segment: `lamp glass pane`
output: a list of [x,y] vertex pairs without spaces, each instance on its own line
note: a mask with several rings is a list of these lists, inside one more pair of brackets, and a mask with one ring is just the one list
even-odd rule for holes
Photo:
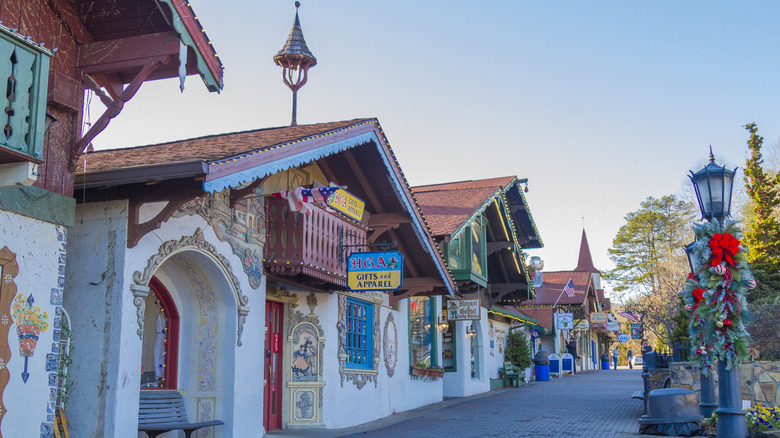
[[733,182],[733,175],[725,174],[724,177],[724,215],[730,215],[731,200],[732,196]]
[[698,174],[695,183],[698,189],[701,203],[702,207],[704,210],[703,212],[705,216],[710,216],[712,213],[712,207],[710,197],[710,191],[706,175],[700,176]]

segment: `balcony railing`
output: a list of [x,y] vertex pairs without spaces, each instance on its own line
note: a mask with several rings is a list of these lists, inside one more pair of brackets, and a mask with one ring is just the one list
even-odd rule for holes
[[[313,213],[308,216],[290,210],[287,200],[269,197],[266,202],[267,236],[264,253],[264,264],[268,273],[292,277],[299,283],[315,285],[323,289],[332,290],[343,289],[346,285],[346,263],[339,263],[339,236],[343,237],[341,243],[345,245],[365,244],[368,229],[345,219],[335,213],[331,213],[316,205],[313,206]],[[341,255],[345,258],[349,254],[348,250]]]
[[49,59],[52,53],[41,46],[35,44],[7,27],[0,25],[0,164],[13,162],[34,161],[41,161],[46,118],[46,107],[49,66]]

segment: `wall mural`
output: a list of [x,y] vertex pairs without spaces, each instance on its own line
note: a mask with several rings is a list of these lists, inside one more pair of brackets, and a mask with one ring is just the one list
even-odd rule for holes
[[384,353],[384,358],[387,374],[391,378],[394,374],[394,372],[397,361],[397,331],[392,312],[388,314],[388,316],[384,326],[384,333],[383,340],[385,355]]
[[323,329],[320,324],[318,315],[314,311],[317,305],[317,299],[314,293],[310,292],[305,299],[310,312],[306,315],[298,309],[297,300],[287,306],[288,310],[287,325],[287,357],[284,362],[289,365],[289,377],[286,384],[286,390],[289,391],[290,415],[287,425],[325,426],[322,421],[323,391],[325,384],[323,377],[323,357],[325,338]]
[[7,411],[4,405],[3,397],[4,391],[10,379],[10,373],[7,366],[11,357],[11,352],[8,342],[8,335],[11,322],[11,303],[17,292],[17,288],[14,279],[18,274],[19,269],[16,259],[16,255],[6,246],[0,249],[0,424],[2,424],[3,417]]
[[262,253],[265,240],[265,216],[264,203],[261,190],[256,188],[254,197],[243,198],[236,202],[235,208],[230,209],[230,191],[228,190],[194,199],[180,207],[173,217],[181,217],[187,215],[201,215],[212,227],[219,240],[228,243],[231,247],[234,254],[242,260],[242,268],[248,276],[251,288],[257,289],[261,285],[263,269],[262,260]]
[[[368,382],[373,381],[376,388],[378,384],[377,374],[380,361],[381,347],[380,309],[381,305],[384,301],[382,293],[374,291],[358,293],[340,293],[338,299],[338,316],[337,328],[339,336],[338,349],[339,372],[341,377],[340,382],[343,388],[344,380],[353,382],[359,390]],[[346,369],[346,362],[347,357],[346,348],[346,327],[343,321],[346,321],[346,309],[347,295],[353,296],[359,299],[374,303],[373,326],[372,330],[374,335],[373,344],[373,368],[369,370]]]
[[41,310],[39,306],[34,304],[35,300],[32,294],[26,297],[21,293],[16,295],[12,308],[12,317],[16,327],[17,334],[19,338],[20,356],[24,358],[24,369],[21,375],[23,382],[26,383],[29,377],[28,366],[28,361],[35,353],[36,348],[40,333],[45,331],[49,328],[47,312]]
[[148,284],[152,276],[162,263],[177,252],[186,248],[196,248],[211,255],[223,269],[236,297],[238,318],[237,319],[237,346],[243,345],[241,339],[243,331],[243,326],[250,309],[248,305],[249,298],[243,294],[237,277],[233,274],[232,267],[224,255],[218,252],[214,245],[206,241],[202,229],[197,228],[193,236],[184,236],[179,240],[171,240],[163,243],[156,254],[149,259],[143,272],[137,271],[133,273],[134,284],[130,286],[134,297],[134,303],[137,308],[137,320],[139,328],[137,333],[142,339],[145,308],[145,299],[149,292]]
[[505,340],[506,331],[503,329],[496,328],[496,337],[497,351],[499,355],[503,355],[504,350]]

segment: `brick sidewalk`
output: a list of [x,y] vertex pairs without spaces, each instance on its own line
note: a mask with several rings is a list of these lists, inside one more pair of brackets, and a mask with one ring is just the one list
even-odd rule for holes
[[486,437],[585,437],[614,438],[639,436],[637,418],[642,414],[643,406],[641,400],[631,400],[630,395],[641,387],[641,369],[620,369],[608,371],[596,371],[559,378],[553,377],[550,382],[534,382],[522,388],[501,390],[478,396],[447,400],[441,403],[409,411],[359,426],[337,430],[303,431],[287,431],[271,434],[288,437],[319,437],[422,438],[442,437],[453,438]]

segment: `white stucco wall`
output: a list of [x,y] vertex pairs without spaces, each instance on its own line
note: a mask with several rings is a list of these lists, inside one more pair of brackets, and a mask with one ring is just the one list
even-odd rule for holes
[[[318,293],[315,310],[326,337],[323,356],[323,379],[326,383],[323,392],[323,418],[326,429],[349,427],[378,419],[394,414],[443,400],[443,379],[432,381],[414,380],[410,375],[409,344],[408,299],[400,301],[394,310],[389,305],[386,294],[380,310],[379,326],[383,339],[385,323],[391,312],[397,329],[397,360],[393,376],[389,378],[384,359],[385,347],[381,346],[376,385],[370,380],[360,389],[351,381],[344,380],[342,385],[338,359],[338,293],[328,294]],[[305,298],[309,292],[304,289],[288,285],[282,285],[298,297],[298,309],[305,314],[309,313]],[[436,333],[437,353],[441,355],[441,335]],[[437,309],[441,307],[441,297],[435,297]],[[285,368],[285,383],[289,377]],[[288,328],[285,321],[285,334]]]
[[456,371],[446,372],[444,379],[444,397],[463,397],[489,391],[490,389],[488,362],[487,358],[489,354],[489,324],[486,308],[481,308],[481,320],[472,322],[477,331],[474,341],[478,350],[477,359],[477,375],[472,379],[471,370],[470,340],[466,334],[467,329],[472,323],[471,321],[455,321],[455,341],[457,345],[455,355]]
[[[215,416],[226,424],[214,429],[219,437],[243,437],[262,436],[262,352],[264,336],[264,287],[252,289],[237,257],[233,255],[229,244],[218,239],[210,225],[199,216],[172,217],[160,227],[144,236],[134,248],[126,248],[126,201],[80,205],[76,212],[78,225],[70,244],[75,262],[69,267],[68,288],[74,292],[66,304],[74,321],[78,320],[78,332],[74,327],[74,356],[79,355],[72,366],[74,387],[69,414],[71,418],[71,432],[75,436],[136,436],[142,341],[137,334],[138,318],[131,288],[135,271],[143,272],[163,243],[194,235],[197,228],[202,229],[205,241],[214,246],[217,255],[190,248],[177,251],[175,256],[162,263],[157,274],[169,290],[182,318],[180,328],[179,389],[183,392],[190,419],[194,422],[197,412],[196,397],[213,398]],[[199,391],[197,382],[198,358],[192,351],[197,348],[200,310],[191,291],[200,288],[217,302],[215,382],[207,391]],[[214,258],[221,254],[231,266],[243,294],[249,297],[250,312],[245,321],[241,347],[236,346],[237,330],[236,297],[224,271]],[[95,422],[96,412],[102,418]]]
[[[7,314],[0,315],[0,324],[9,325],[8,340],[11,355],[7,364],[3,364],[10,374],[10,379],[3,393],[3,401],[7,411],[3,417],[0,431],[4,437],[37,437],[53,423],[53,402],[51,390],[57,386],[50,386],[50,379],[56,378],[58,353],[54,344],[56,334],[60,334],[57,307],[61,302],[66,250],[64,245],[68,234],[68,228],[0,210],[0,249],[7,246],[10,251],[15,253],[19,271],[15,278],[4,278],[0,281],[14,281],[18,293],[28,297],[31,293],[34,298],[34,305],[39,306],[41,311],[47,313],[48,328],[40,333],[34,353],[27,361],[28,381],[24,383],[22,376],[26,360],[20,355],[19,339],[13,319]],[[47,355],[49,363],[47,368]]]

